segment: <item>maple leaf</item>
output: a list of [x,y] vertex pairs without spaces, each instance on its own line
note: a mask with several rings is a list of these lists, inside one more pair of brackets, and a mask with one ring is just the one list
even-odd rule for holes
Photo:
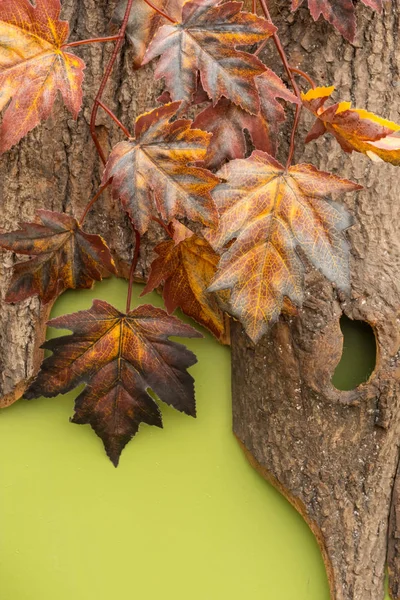
[[277,137],[280,125],[285,119],[284,109],[276,99],[278,97],[294,103],[298,103],[296,96],[289,91],[281,80],[274,72],[267,68],[266,72],[255,79],[260,99],[260,111],[255,115],[251,115],[238,106],[224,98],[219,101],[216,106],[211,106],[202,111],[194,120],[193,127],[197,127],[213,134],[208,149],[204,164],[208,169],[217,169],[225,162],[238,158],[243,158],[246,153],[246,140],[244,130],[248,131],[255,148],[274,155],[277,148]]
[[82,230],[74,218],[65,214],[44,210],[38,210],[37,214],[42,223],[20,223],[20,229],[9,233],[0,234],[0,246],[16,253],[36,257],[27,261],[18,263],[14,267],[14,274],[6,298],[6,302],[18,302],[37,294],[45,304],[51,301],[67,288],[91,288],[95,279],[100,281],[105,271],[115,274],[115,266],[107,245],[100,236],[88,234]]
[[84,63],[80,58],[61,49],[69,36],[69,26],[67,22],[59,20],[61,6],[59,0],[36,0],[35,7],[27,0],[1,0],[0,5],[0,111],[11,101],[4,114],[0,132],[0,153],[4,152],[20,141],[22,137],[50,115],[58,90],[60,91],[67,107],[76,119],[82,103],[82,87]]
[[[316,21],[321,16],[338,30],[344,38],[353,43],[355,37],[356,29],[355,7],[352,0],[308,0],[308,5],[312,18]],[[361,0],[363,4],[381,13],[382,11],[382,0]],[[292,0],[291,10],[295,11],[302,5],[303,0]]]
[[211,331],[221,341],[226,341],[226,336],[224,315],[220,308],[216,298],[206,291],[216,273],[219,257],[206,240],[202,239],[177,221],[174,225],[174,239],[162,242],[154,249],[158,256],[152,263],[148,282],[142,294],[142,296],[152,291],[164,281],[163,292],[163,297],[168,313],[173,313],[178,306],[183,312]]
[[205,235],[215,249],[222,249],[226,243],[235,240],[222,256],[217,274],[208,290],[212,291],[231,289],[230,308],[232,315],[241,321],[251,339],[256,343],[280,314],[285,295],[295,304],[301,305],[303,297],[303,266],[297,251],[298,246],[311,263],[340,288],[347,291],[349,286],[348,245],[342,233],[351,223],[348,213],[342,206],[326,198],[330,193],[358,190],[361,186],[326,172],[319,171],[311,165],[303,164],[292,166],[287,170],[272,157],[261,151],[255,151],[249,159],[232,161],[220,170],[219,175],[227,181],[217,187],[213,194],[221,215],[219,229]]
[[[128,38],[132,45],[133,63],[135,69],[140,68],[144,55],[149,44],[159,27],[165,23],[164,18],[142,0],[136,3],[134,8],[131,12],[129,18],[126,33]],[[178,22],[181,17],[183,4],[186,0],[158,0],[156,6]],[[127,5],[127,0],[122,0],[116,7],[112,20],[120,27],[122,24]]]
[[352,109],[350,102],[343,102],[324,107],[326,101],[334,91],[334,86],[313,89],[302,95],[303,105],[318,118],[306,138],[306,142],[316,139],[326,132],[333,134],[345,152],[355,151],[366,154],[371,159],[377,161],[382,160],[395,165],[400,165],[400,126],[363,109]]
[[164,77],[167,89],[170,93],[172,100],[182,100],[184,108],[190,104],[196,88],[199,72],[202,86],[215,105],[222,95],[254,115],[259,109],[259,100],[254,78],[266,70],[264,64],[252,54],[236,50],[237,46],[254,44],[272,35],[277,29],[266,20],[249,13],[241,12],[242,2],[230,2],[220,5],[213,0],[189,1],[183,5],[182,21],[174,25],[165,25],[157,31],[144,57],[143,65],[158,56],[162,56],[155,72],[156,78]]
[[213,227],[218,223],[218,213],[210,193],[220,180],[206,169],[188,165],[188,163],[202,161],[205,157],[211,134],[190,127],[192,121],[180,119],[171,123],[170,119],[174,116],[180,107],[180,102],[175,102],[153,110],[140,116],[136,122],[135,131],[136,139],[122,142],[116,145],[112,151],[106,166],[103,178],[103,186],[112,179],[111,183],[114,199],[120,198],[125,209],[130,215],[138,231],[142,234],[147,230],[152,216],[160,214],[165,221],[170,222],[176,217],[185,217]]
[[197,362],[195,355],[182,345],[169,340],[170,336],[201,338],[201,334],[164,311],[149,305],[143,305],[125,315],[106,302],[95,299],[90,309],[52,319],[48,324],[52,327],[71,330],[73,334],[53,339],[44,343],[42,347],[54,353],[44,361],[36,379],[25,394],[25,398],[51,397],[68,392],[82,383],[87,384],[76,400],[73,423],[90,424],[96,433],[103,441],[107,453],[114,465],[118,465],[120,455],[124,447],[137,432],[141,422],[162,427],[161,413],[156,403],[148,393],[149,388],[163,401],[180,411],[192,416],[196,415],[193,379],[186,369]]

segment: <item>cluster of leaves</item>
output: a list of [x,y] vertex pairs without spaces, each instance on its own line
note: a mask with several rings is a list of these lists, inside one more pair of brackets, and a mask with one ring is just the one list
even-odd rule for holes
[[[344,232],[352,222],[344,207],[330,199],[330,193],[357,191],[361,186],[308,164],[282,165],[276,159],[278,131],[285,118],[283,101],[295,107],[297,117],[302,106],[317,117],[306,141],[314,140],[326,132],[333,134],[346,152],[359,151],[371,158],[400,164],[399,126],[344,102],[325,106],[334,88],[315,88],[300,96],[296,84],[292,93],[277,74],[262,62],[253,49],[270,37],[280,48],[276,30],[262,0],[263,16],[243,11],[241,2],[210,0],[163,0],[156,9],[143,0],[129,13],[132,2],[123,0],[113,17],[132,42],[133,63],[137,68],[158,58],[155,74],[166,82],[159,106],[137,118],[133,133],[113,148],[105,166],[101,190],[108,186],[134,226],[137,241],[148,229],[152,220],[160,222],[169,237],[155,248],[155,257],[144,293],[162,288],[167,312],[145,305],[123,314],[105,302],[96,301],[89,310],[52,320],[50,325],[74,332],[43,345],[53,353],[44,360],[40,373],[26,393],[26,398],[51,397],[85,383],[85,388],[76,401],[74,423],[90,423],[103,442],[115,466],[126,443],[135,435],[141,422],[161,426],[161,414],[148,389],[170,405],[190,415],[196,414],[193,381],[186,369],[195,363],[195,356],[168,336],[199,337],[198,332],[169,315],[178,307],[226,343],[228,339],[227,314],[239,320],[255,344],[285,309],[293,313],[303,302],[304,259],[318,269],[342,291],[349,293],[349,249]],[[82,103],[83,62],[68,50],[68,23],[60,20],[60,0],[37,0],[34,7],[29,0],[3,0],[0,5],[0,110],[7,105],[0,131],[0,151],[6,151],[49,115],[58,90],[75,118]],[[84,232],[83,223],[68,215],[39,209],[36,222],[22,223],[17,231],[0,234],[0,246],[31,258],[16,264],[6,300],[13,303],[38,295],[43,304],[54,300],[63,290],[89,287],[106,273],[115,273],[114,262],[103,238]],[[354,11],[352,0],[308,0],[314,20],[321,14],[351,40],[355,36]],[[198,114],[193,121],[185,117],[189,108]],[[364,1],[379,11],[379,0]],[[250,155],[247,133],[254,149]],[[294,1],[293,10],[302,3]]]

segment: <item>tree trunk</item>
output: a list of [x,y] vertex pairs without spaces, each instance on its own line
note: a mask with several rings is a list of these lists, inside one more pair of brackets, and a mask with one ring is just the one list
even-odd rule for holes
[[[0,213],[2,230],[14,230],[18,222],[32,220],[35,209],[42,208],[69,213],[80,218],[89,199],[96,193],[102,174],[102,167],[89,133],[89,121],[94,98],[113,48],[112,44],[96,44],[73,49],[86,63],[83,108],[76,123],[59,99],[50,119],[27,135],[20,144],[0,159]],[[41,307],[38,299],[34,298],[14,305],[0,301],[0,406],[7,406],[22,396],[30,379],[36,374],[42,359],[42,352],[39,348],[45,337],[46,321],[52,306]],[[160,83],[155,84],[151,66],[134,72],[128,46],[126,45],[115,67],[105,95],[105,101],[128,127],[133,124],[137,115],[156,106],[156,99],[160,92]],[[120,208],[105,191],[84,225],[87,231],[101,234],[111,247],[121,275],[125,274],[133,252],[132,231]],[[105,35],[108,29],[116,1],[102,0],[63,0],[61,17],[69,21],[71,29],[71,41]],[[100,108],[97,131],[106,152],[121,139],[120,131]],[[15,259],[10,252],[3,252],[0,264],[0,282],[1,298],[4,299],[12,271],[11,266]],[[150,232],[141,248],[141,261],[137,273],[139,279],[144,266],[150,262],[147,257],[148,241],[154,235]]]
[[[326,137],[304,148],[299,144],[296,159],[355,180],[366,187],[361,193],[347,196],[344,200],[356,222],[348,233],[352,248],[351,264],[352,280],[352,298],[338,297],[329,283],[317,272],[310,270],[306,277],[307,299],[297,317],[280,320],[255,348],[236,322],[232,332],[232,361],[234,432],[252,464],[283,493],[308,522],[320,544],[328,574],[332,600],[382,600],[384,596],[384,573],[387,548],[392,598],[400,599],[400,475],[396,477],[399,459],[400,425],[400,336],[399,315],[400,301],[399,170],[391,165],[373,163],[363,155],[345,156],[335,140]],[[306,9],[287,20],[287,7],[282,6],[276,17],[291,63],[307,72],[321,85],[337,85],[337,99],[346,100],[398,122],[400,114],[399,85],[400,54],[397,45],[398,25],[397,5],[388,3],[382,17],[361,6],[357,8],[358,38],[353,48],[324,23],[313,24]],[[333,387],[331,379],[342,352],[342,336],[339,324],[341,314],[368,322],[374,329],[377,345],[377,365],[369,381],[352,392],[340,392]]]
[[[396,229],[399,214],[397,192],[398,170],[390,165],[374,165],[364,156],[345,157],[334,140],[322,139],[305,149],[299,144],[296,158],[363,183],[365,191],[344,200],[355,217],[355,226],[348,232],[352,245],[352,298],[337,298],[329,284],[314,270],[307,275],[308,300],[296,318],[282,321],[254,348],[236,323],[233,329],[233,383],[234,431],[252,463],[283,492],[308,521],[320,543],[328,572],[333,600],[378,600],[383,598],[383,580],[388,536],[392,597],[400,599],[398,577],[400,570],[400,476],[395,480],[400,436],[399,351],[400,241]],[[84,106],[76,124],[59,101],[50,120],[34,130],[0,161],[0,181],[2,229],[13,230],[18,222],[32,219],[35,207],[69,212],[79,217],[98,187],[102,169],[89,134],[90,110],[112,46],[100,44],[75,49],[87,64],[84,91]],[[287,0],[270,6],[293,65],[307,71],[322,85],[336,83],[341,97],[399,122],[400,54],[396,56],[398,27],[397,3],[387,4],[383,18],[362,7],[358,7],[359,36],[355,47],[348,44],[325,23],[314,24],[305,8],[289,16]],[[41,308],[37,298],[16,305],[0,304],[0,396],[4,407],[20,397],[39,366],[49,307]],[[341,354],[342,342],[339,321],[342,311],[350,317],[367,321],[375,328],[378,350],[378,365],[369,383],[352,392],[337,392],[330,379]],[[153,83],[152,66],[134,72],[129,51],[126,47],[116,65],[104,99],[126,125],[132,123],[137,115],[155,106],[161,85]],[[120,274],[124,275],[133,250],[132,233],[120,210],[106,191],[87,219],[87,230],[103,235],[114,252]],[[63,0],[63,17],[71,23],[71,40],[94,37],[106,32],[116,0]],[[120,139],[120,133],[104,113],[99,112],[98,133],[106,151]],[[5,251],[0,262],[0,289],[4,299],[14,257]],[[151,231],[143,248],[137,277],[147,268],[155,233]],[[267,50],[271,66],[279,71],[279,63],[273,50]],[[287,136],[282,136],[281,153],[287,152]]]

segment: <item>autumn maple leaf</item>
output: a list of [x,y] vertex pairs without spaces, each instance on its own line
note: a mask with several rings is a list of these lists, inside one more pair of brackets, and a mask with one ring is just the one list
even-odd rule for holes
[[352,223],[349,215],[342,206],[326,198],[331,193],[358,190],[361,186],[326,172],[319,171],[311,165],[301,164],[286,169],[272,157],[262,151],[255,151],[249,159],[232,161],[221,169],[219,174],[226,182],[219,185],[213,194],[221,215],[220,226],[217,231],[208,233],[206,237],[216,249],[222,249],[227,242],[236,240],[222,255],[217,275],[208,290],[213,291],[231,289],[230,312],[242,322],[249,336],[254,342],[258,341],[280,314],[285,295],[296,305],[301,305],[303,298],[303,265],[296,251],[299,247],[312,264],[341,289],[349,291],[348,245],[342,233]]
[[71,330],[72,334],[45,342],[42,347],[53,352],[44,362],[36,379],[25,394],[25,398],[51,397],[66,393],[84,382],[85,388],[76,399],[73,423],[90,424],[96,433],[103,441],[107,453],[114,465],[118,465],[120,455],[124,447],[137,432],[141,422],[162,427],[161,411],[147,390],[152,390],[162,401],[191,416],[196,415],[193,379],[186,369],[197,362],[194,354],[181,344],[168,340],[170,336],[196,338],[203,337],[197,331],[161,310],[150,305],[143,305],[125,315],[106,302],[95,299],[90,309],[56,318],[48,322],[51,327]]
[[255,79],[256,84],[260,99],[260,109],[257,114],[251,115],[238,106],[224,98],[219,101],[216,106],[211,106],[202,111],[194,120],[193,127],[197,127],[213,134],[208,149],[204,163],[207,168],[217,169],[225,162],[238,158],[244,158],[246,154],[246,146],[245,129],[250,134],[254,147],[274,155],[277,148],[277,138],[280,124],[285,121],[285,114],[282,105],[276,100],[277,96],[290,102],[298,103],[296,96],[290,92],[279,77],[268,68],[264,73]]
[[[130,14],[126,32],[128,38],[132,45],[133,63],[135,68],[140,68],[144,55],[149,44],[159,27],[165,23],[165,19],[151,7],[143,1],[136,2]],[[179,21],[181,17],[182,9],[185,0],[157,0],[157,7],[173,19]],[[113,15],[113,22],[121,27],[127,6],[127,0],[121,0],[117,6]]]
[[184,313],[191,317],[211,331],[220,341],[226,341],[225,317],[213,294],[207,293],[207,289],[216,273],[219,257],[206,240],[198,236],[177,221],[174,226],[174,239],[162,242],[154,249],[158,256],[152,263],[148,282],[142,294],[142,296],[152,291],[164,281],[163,292],[163,297],[168,313],[174,312],[176,308],[180,307]]
[[49,117],[58,91],[60,91],[67,107],[76,119],[82,103],[82,87],[84,63],[80,58],[63,50],[63,46],[67,40],[69,33],[69,24],[59,19],[61,7],[59,0],[36,0],[35,7],[27,0],[1,0],[0,5],[0,111],[11,101],[4,114],[0,132],[0,153],[4,152],[20,141],[24,135],[38,125],[40,121]]
[[0,246],[16,253],[35,257],[27,261],[18,263],[14,267],[14,274],[6,298],[6,302],[17,302],[38,294],[44,304],[53,301],[64,289],[88,288],[92,287],[94,280],[101,280],[104,272],[115,273],[115,266],[108,247],[100,236],[84,232],[73,217],[65,214],[44,210],[38,210],[37,214],[42,223],[20,223],[20,229],[9,233],[0,234]]
[[[355,6],[352,0],[308,0],[308,7],[315,22],[322,15],[324,19],[334,26],[347,41],[353,42],[355,37],[356,29]],[[382,12],[382,0],[361,0],[363,4],[379,12]],[[302,5],[304,0],[292,0],[292,11],[296,10]]]
[[343,102],[324,107],[324,105],[334,90],[333,86],[313,89],[302,95],[303,105],[318,118],[307,136],[306,142],[316,139],[326,132],[332,133],[345,152],[357,151],[366,155],[373,160],[382,160],[395,165],[400,165],[400,126],[363,109],[352,109],[350,102]]
[[182,11],[182,21],[174,25],[165,25],[157,31],[144,57],[143,65],[158,56],[162,56],[155,72],[156,78],[165,78],[166,86],[173,100],[182,100],[185,107],[190,104],[197,87],[198,73],[203,87],[214,104],[223,96],[254,115],[259,109],[259,100],[254,78],[265,71],[265,65],[256,57],[246,52],[236,50],[237,46],[254,44],[272,35],[277,30],[272,24],[253,14],[241,12],[242,2],[229,2],[219,5],[214,0],[186,1]]
[[185,217],[214,227],[218,221],[218,213],[210,193],[220,180],[208,170],[189,165],[205,158],[210,138],[210,134],[200,130],[190,128],[192,121],[180,119],[171,123],[171,119],[180,108],[180,102],[175,102],[153,110],[140,116],[136,121],[135,132],[136,139],[122,142],[116,145],[112,151],[106,166],[103,178],[103,185],[112,179],[111,184],[114,198],[120,198],[140,234],[147,230],[152,216],[161,215],[164,220],[169,222],[176,217]]

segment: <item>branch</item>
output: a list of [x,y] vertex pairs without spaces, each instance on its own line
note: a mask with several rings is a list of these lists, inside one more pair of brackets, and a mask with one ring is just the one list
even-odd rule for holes
[[[295,138],[302,108],[301,95],[288,60],[287,56],[277,33],[275,32],[272,37],[287,74],[288,76],[295,94],[299,100],[299,104],[297,104],[295,114],[290,143],[288,158],[286,167],[288,168],[292,162],[295,144]],[[268,22],[273,23],[267,5],[266,0],[259,0],[261,7]]]
[[123,22],[119,31],[116,44],[111,58],[108,64],[102,79],[99,89],[95,98],[90,123],[90,129],[91,135],[99,155],[104,165],[106,162],[106,158],[99,141],[96,132],[96,119],[101,99],[110,76],[115,62],[123,44],[130,13],[133,5],[133,0],[128,0]]

